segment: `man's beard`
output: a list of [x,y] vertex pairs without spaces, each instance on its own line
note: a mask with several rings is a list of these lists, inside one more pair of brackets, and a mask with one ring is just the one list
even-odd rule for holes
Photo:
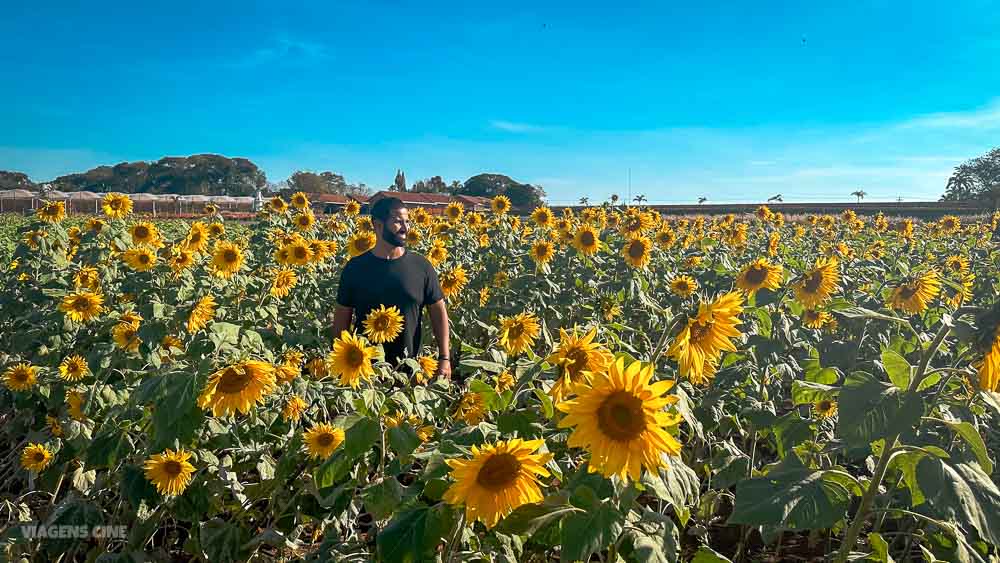
[[397,234],[390,231],[388,227],[383,227],[383,240],[393,246],[398,247],[405,247],[405,238]]

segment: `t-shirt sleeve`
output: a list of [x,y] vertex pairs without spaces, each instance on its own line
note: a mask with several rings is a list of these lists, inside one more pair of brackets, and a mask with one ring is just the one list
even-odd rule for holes
[[428,262],[426,264],[426,278],[424,290],[424,306],[438,302],[444,297],[440,285],[438,275],[433,265]]
[[350,261],[347,267],[345,267],[341,274],[337,294],[337,303],[344,307],[356,308],[357,304],[357,293],[353,281],[355,277],[354,272],[355,268],[350,268]]

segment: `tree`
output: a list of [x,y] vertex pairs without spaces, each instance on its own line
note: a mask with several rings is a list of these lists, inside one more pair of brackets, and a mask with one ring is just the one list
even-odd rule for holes
[[130,193],[249,196],[265,186],[267,181],[265,174],[252,162],[243,158],[230,158],[213,154],[200,154],[186,157],[166,157],[151,163],[141,161],[121,163],[114,166],[100,166],[83,173],[71,174],[56,178],[53,182],[56,188],[63,191],[114,191]]
[[704,196],[698,198],[698,204],[700,205],[704,203],[708,200],[708,198]]
[[633,199],[634,202],[641,206],[642,204],[643,203],[647,201],[647,199],[644,194],[637,194]]
[[768,203],[772,202],[776,202],[780,203],[783,202],[782,194],[777,194],[767,199],[769,200],[767,200]]
[[542,204],[545,193],[543,187],[520,183],[504,175],[487,173],[474,176],[468,179],[455,194],[462,195],[477,196],[491,198],[497,195],[505,195],[510,199],[513,206],[520,209],[532,209]]
[[581,197],[579,200],[579,205],[584,206],[589,206],[589,198],[587,197]]
[[963,163],[956,167],[946,186],[946,190],[941,199],[945,201],[967,201],[976,200],[989,203],[992,207],[996,208],[1000,199],[1000,146],[981,156]]
[[856,191],[851,193],[851,195],[858,197],[857,198],[858,203],[862,202],[860,201],[868,194],[863,190],[860,189]]
[[407,191],[407,187],[406,183],[405,176],[401,170],[397,168],[397,173],[395,177],[393,185],[389,187],[389,191],[394,191],[403,192]]
[[26,174],[18,172],[6,171],[0,171],[0,189],[4,190],[17,189],[30,189],[34,187],[34,183],[29,178]]
[[[449,193],[449,187],[440,176],[434,176],[426,180],[419,180],[412,186],[411,191],[419,193],[437,193],[444,194]],[[459,182],[458,186],[462,186]]]

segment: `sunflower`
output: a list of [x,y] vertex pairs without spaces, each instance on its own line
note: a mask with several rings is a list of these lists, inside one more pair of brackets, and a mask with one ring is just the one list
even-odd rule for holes
[[349,216],[355,216],[359,214],[361,209],[361,206],[359,202],[354,200],[351,200],[346,203],[343,208],[344,213]]
[[85,400],[82,393],[76,390],[67,392],[65,399],[69,416],[74,420],[82,422],[87,420],[86,414],[83,411],[83,407]]
[[379,344],[393,342],[399,336],[403,329],[404,319],[396,305],[387,307],[383,304],[376,309],[371,310],[364,321],[364,334],[372,343]]
[[984,351],[983,359],[974,364],[979,376],[979,389],[996,392],[1000,391],[1000,325],[988,318],[979,319],[978,324],[984,328],[985,334],[980,335],[979,348]]
[[687,324],[675,338],[668,351],[668,355],[678,362],[681,375],[687,378],[696,385],[707,383],[710,374],[714,372],[714,365],[708,368],[707,364],[717,361],[722,351],[736,351],[732,339],[740,337],[742,333],[735,327],[741,323],[737,316],[742,312],[743,295],[739,292],[730,292],[720,297],[711,303],[701,303],[697,315],[688,318]]
[[958,275],[965,274],[969,269],[969,263],[968,259],[960,255],[953,255],[946,258],[945,263],[945,269],[950,273]]
[[428,252],[427,257],[428,260],[435,268],[441,265],[448,257],[448,251],[441,240],[435,240]]
[[320,263],[328,257],[328,247],[325,240],[318,239],[312,239],[307,242],[312,253],[312,263]]
[[291,204],[296,208],[301,210],[310,207],[310,202],[308,198],[304,192],[300,191],[293,194],[290,200]]
[[648,238],[644,236],[634,236],[625,242],[622,248],[622,254],[626,263],[635,268],[645,268],[651,260],[652,241]]
[[539,206],[531,213],[531,220],[539,227],[547,228],[552,226],[554,222],[554,215],[551,210],[551,209],[545,206]]
[[312,378],[317,380],[321,380],[325,378],[329,375],[329,370],[327,364],[327,359],[321,357],[317,357],[308,361],[305,366]]
[[87,219],[85,223],[85,227],[90,231],[94,233],[100,233],[103,229],[103,227],[107,224],[102,220],[96,217],[92,217]]
[[599,236],[597,231],[593,226],[585,225],[578,228],[574,235],[572,244],[579,252],[585,255],[591,255],[595,253],[599,250],[600,242]]
[[295,272],[288,269],[279,269],[274,272],[270,289],[270,295],[277,297],[282,298],[287,296],[292,288],[296,286],[297,280]]
[[213,273],[217,276],[225,279],[229,279],[238,272],[242,265],[244,260],[243,250],[236,244],[226,241],[221,241],[216,244],[213,252],[212,267]]
[[802,321],[805,326],[809,328],[817,329],[821,328],[828,323],[831,319],[830,313],[823,311],[819,311],[811,309],[805,309],[802,314]]
[[207,249],[210,235],[207,225],[200,221],[192,223],[186,236],[182,242],[182,246],[188,250],[199,254],[203,252]]
[[455,481],[444,494],[443,500],[450,505],[464,505],[466,517],[469,522],[479,520],[492,529],[499,520],[521,506],[540,502],[543,498],[537,478],[551,475],[543,466],[553,458],[551,453],[534,453],[545,443],[542,439],[526,441],[518,438],[509,441],[504,441],[472,447],[472,457],[465,459],[450,459],[446,461],[451,470],[450,475]]
[[345,440],[345,433],[343,429],[339,428],[335,428],[329,424],[321,423],[314,426],[304,434],[304,439],[309,457],[320,459],[328,458]]
[[295,239],[281,247],[276,255],[276,261],[280,264],[285,265],[304,266],[311,262],[313,258],[313,252],[310,244],[306,241],[302,239]]
[[211,375],[198,399],[198,406],[204,409],[210,409],[216,417],[227,416],[238,411],[246,415],[256,403],[263,403],[264,399],[276,386],[274,366],[266,362],[255,360],[244,360],[215,372]]
[[171,357],[184,351],[183,343],[177,336],[167,334],[161,340],[160,346],[164,350],[161,354],[161,361],[165,362],[169,361]]
[[611,353],[602,343],[594,342],[597,332],[597,327],[593,327],[585,334],[580,337],[575,326],[572,333],[560,328],[560,342],[557,349],[545,360],[551,364],[558,366],[559,372],[558,377],[550,390],[554,400],[558,401],[571,393],[576,385],[589,381],[593,373],[605,373],[614,359]]
[[37,473],[45,469],[50,463],[53,458],[53,453],[44,444],[36,443],[29,443],[22,451],[20,462],[23,468],[29,471]]
[[771,290],[776,290],[780,286],[783,270],[781,265],[776,265],[772,264],[763,258],[759,258],[744,267],[736,279],[736,286],[745,292],[750,296],[760,289],[765,288]]
[[813,403],[813,413],[819,418],[823,419],[832,417],[837,412],[838,408],[837,402],[829,399],[824,399]]
[[938,224],[943,234],[952,234],[960,230],[961,230],[961,222],[960,218],[954,215],[945,215],[940,220]]
[[295,422],[299,420],[306,409],[307,405],[303,398],[297,395],[294,395],[288,399],[283,408],[281,414],[283,419],[287,422]]
[[461,202],[449,202],[444,211],[445,216],[450,220],[454,222],[458,221],[464,213],[464,206]]
[[92,291],[98,291],[100,287],[100,278],[98,270],[91,266],[84,266],[74,274],[74,285],[79,288],[83,288]]
[[7,369],[4,373],[3,377],[5,386],[14,391],[26,391],[35,385],[37,378],[37,374],[38,368],[27,363],[19,363]]
[[608,374],[596,374],[590,383],[581,385],[575,398],[556,404],[558,410],[567,414],[557,425],[561,428],[574,428],[567,442],[570,447],[582,447],[590,453],[589,468],[607,477],[616,475],[623,480],[629,477],[636,482],[640,481],[643,466],[650,471],[656,471],[664,465],[663,454],[677,456],[681,450],[681,445],[670,432],[682,421],[680,415],[662,411],[664,407],[679,401],[676,395],[663,396],[674,384],[673,379],[650,383],[654,366],[637,361],[625,365],[625,358],[620,358],[611,365]]
[[353,258],[359,256],[367,252],[375,246],[376,242],[376,237],[374,233],[365,231],[366,232],[357,232],[349,238],[347,243],[349,255]]
[[219,222],[214,222],[208,225],[208,230],[210,237],[221,237],[225,232],[225,228],[223,224]]
[[664,227],[655,233],[654,239],[661,248],[668,249],[676,242],[676,233],[670,227]]
[[375,374],[371,363],[376,353],[376,349],[369,346],[361,337],[355,336],[345,330],[333,343],[333,349],[327,357],[327,364],[331,373],[340,377],[341,385],[349,385],[353,388],[357,388],[362,378],[368,380]]
[[89,366],[84,358],[78,355],[72,355],[63,359],[59,366],[59,370],[60,378],[66,381],[73,382],[77,382],[83,379],[90,374]]
[[41,220],[48,223],[59,223],[66,217],[65,207],[65,203],[61,201],[51,201],[49,202],[45,202],[43,206],[39,208],[36,212],[37,217]]
[[438,367],[438,361],[435,356],[421,355],[416,359],[421,369],[416,375],[417,383],[424,384],[436,375]]
[[142,341],[137,335],[139,325],[126,322],[120,322],[113,327],[112,332],[113,340],[117,348],[133,353],[137,351]]
[[168,261],[169,266],[174,273],[179,275],[180,273],[189,268],[194,264],[194,253],[182,246],[174,246],[171,251],[171,255]]
[[148,246],[157,247],[162,246],[158,229],[153,223],[147,222],[140,222],[131,226],[129,230],[133,245],[138,246]]
[[540,326],[536,316],[526,311],[510,317],[500,316],[500,332],[499,343],[506,349],[509,354],[516,355],[531,349],[540,332]]
[[682,275],[674,277],[670,284],[671,292],[683,298],[691,297],[699,287],[698,282],[688,275]]
[[813,268],[804,273],[792,286],[797,300],[807,308],[815,309],[830,299],[833,293],[839,290],[840,275],[839,270],[839,263],[836,257],[830,258],[819,258]]
[[508,213],[512,207],[511,200],[506,196],[501,194],[494,197],[491,201],[491,208],[494,213],[500,215]]
[[63,437],[63,429],[61,424],[58,418],[46,414],[46,423],[48,426],[50,433],[55,437]]
[[445,298],[448,299],[458,295],[468,282],[468,278],[464,269],[460,264],[451,269],[442,273],[439,279],[440,285]]
[[121,219],[127,216],[132,212],[133,206],[133,202],[126,194],[110,193],[103,198],[102,205],[102,209],[104,214],[111,219]]
[[176,496],[181,495],[191,481],[195,470],[194,466],[188,461],[192,457],[192,453],[181,449],[176,450],[166,449],[163,453],[151,455],[144,465],[146,478],[155,485],[159,493],[166,496]]
[[288,208],[288,204],[279,196],[274,196],[269,200],[267,205],[269,209],[273,212],[278,213],[284,213]]
[[209,295],[203,297],[198,301],[189,314],[186,324],[186,328],[189,333],[193,333],[198,331],[205,327],[213,318],[217,304],[213,296]]
[[122,256],[123,261],[133,270],[141,272],[148,271],[154,268],[157,262],[157,256],[153,251],[148,248],[142,247],[128,249]]
[[480,393],[472,392],[465,392],[456,407],[453,416],[456,420],[461,420],[470,425],[476,425],[484,419],[486,414],[486,408],[485,399]]
[[516,381],[508,370],[505,370],[496,376],[496,386],[495,386],[497,393],[503,393],[514,388]]
[[59,309],[64,312],[71,321],[76,322],[88,322],[98,317],[103,312],[103,297],[99,294],[88,291],[77,291],[66,296],[59,305]]
[[888,306],[893,309],[901,309],[906,312],[912,314],[920,313],[927,309],[929,301],[933,300],[940,291],[940,283],[938,274],[936,270],[930,269],[903,283],[894,288],[890,296]]
[[314,226],[316,221],[315,217],[311,211],[304,211],[294,216],[293,221],[296,229],[303,231],[310,231]]

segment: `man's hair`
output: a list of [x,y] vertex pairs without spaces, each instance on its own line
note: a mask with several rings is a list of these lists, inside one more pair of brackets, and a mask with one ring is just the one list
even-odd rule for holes
[[379,200],[370,208],[370,214],[373,220],[378,220],[384,223],[392,212],[397,209],[402,209],[406,207],[399,198],[393,197],[386,197]]

